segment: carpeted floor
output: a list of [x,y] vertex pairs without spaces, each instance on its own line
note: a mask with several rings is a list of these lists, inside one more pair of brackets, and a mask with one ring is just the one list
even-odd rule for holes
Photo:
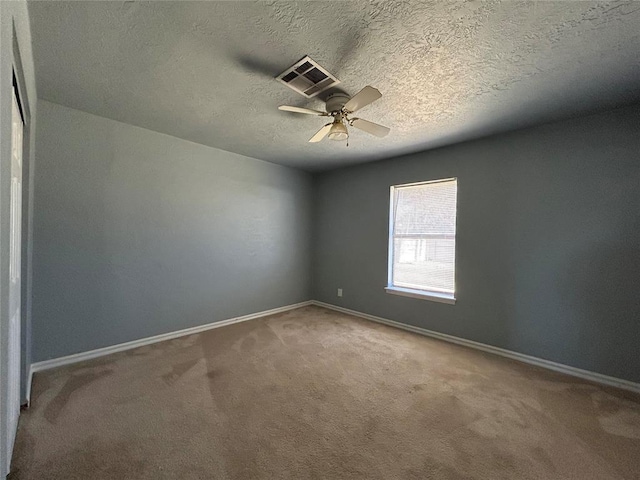
[[609,388],[316,307],[304,308],[37,374],[34,379],[31,408],[22,414],[10,479],[386,479],[637,479],[640,473],[640,396]]

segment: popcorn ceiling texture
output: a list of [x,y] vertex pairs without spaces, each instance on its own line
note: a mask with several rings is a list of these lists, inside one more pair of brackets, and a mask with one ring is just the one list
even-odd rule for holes
[[[30,2],[39,95],[49,101],[207,145],[274,162],[309,169],[324,169],[421,150],[623,104],[640,101],[640,2],[419,2],[415,1],[211,2],[113,2]],[[322,109],[321,100],[307,100],[272,79],[307,53],[343,81],[340,87],[352,95],[368,83],[380,89],[384,97],[361,112],[361,117],[393,127],[390,135],[382,140],[354,130],[348,147],[330,141],[312,145],[305,143],[323,124],[323,119],[279,112],[276,108],[280,103]]]

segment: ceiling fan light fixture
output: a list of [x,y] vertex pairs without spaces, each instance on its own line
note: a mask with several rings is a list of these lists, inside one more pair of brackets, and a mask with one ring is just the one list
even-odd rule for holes
[[328,134],[328,138],[335,141],[343,141],[348,139],[348,131],[346,126],[340,121],[332,124],[331,128]]

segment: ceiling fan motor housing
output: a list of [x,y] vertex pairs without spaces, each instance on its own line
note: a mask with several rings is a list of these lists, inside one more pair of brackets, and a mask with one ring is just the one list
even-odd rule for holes
[[329,96],[326,101],[326,109],[327,113],[339,112],[350,99],[350,97],[343,93],[336,93]]

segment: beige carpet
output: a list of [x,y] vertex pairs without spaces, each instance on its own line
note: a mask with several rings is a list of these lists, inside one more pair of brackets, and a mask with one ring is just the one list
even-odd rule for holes
[[315,307],[308,307],[283,314],[246,322],[38,374],[34,378],[32,405],[21,417],[11,479],[466,479],[637,479],[640,473],[640,397],[519,363]]

